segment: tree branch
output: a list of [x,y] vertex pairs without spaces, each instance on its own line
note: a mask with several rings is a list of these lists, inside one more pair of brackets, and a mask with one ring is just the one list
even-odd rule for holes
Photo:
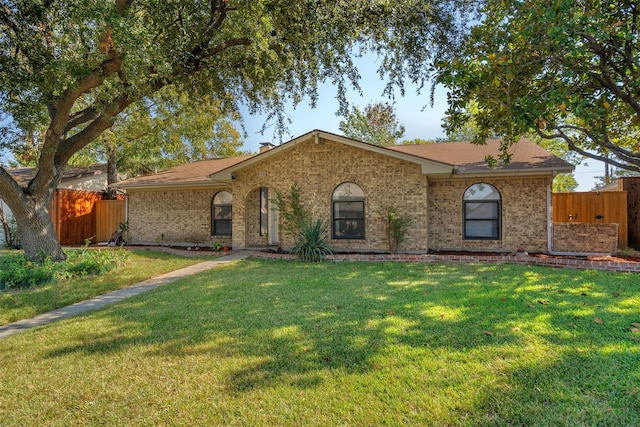
[[98,110],[94,106],[90,106],[69,116],[64,132],[66,134],[74,128],[95,119],[99,116]]
[[11,210],[15,212],[16,207],[24,204],[25,195],[22,188],[11,175],[7,172],[5,168],[0,167],[0,194],[2,194],[2,198],[9,206]]
[[607,149],[623,159],[632,163],[638,163],[640,160],[640,153],[625,149],[611,142],[606,134],[601,139],[599,136],[587,129],[576,125],[565,124],[563,125],[551,125],[551,128],[555,129],[563,134],[566,129],[582,133],[592,140],[596,145]]
[[66,165],[66,163],[73,154],[83,148],[112,126],[115,122],[117,115],[136,100],[126,93],[117,96],[106,110],[81,131],[62,141],[55,155],[55,165]]
[[214,31],[220,28],[225,19],[227,15],[227,10],[226,5],[227,1],[223,0],[210,0],[211,8],[211,16],[209,21],[206,27],[203,34],[204,37],[210,39]]
[[51,105],[50,112],[52,117],[48,132],[50,131],[57,135],[62,136],[66,128],[70,113],[75,103],[80,96],[101,85],[105,79],[118,72],[122,65],[122,56],[116,56],[105,61],[88,75],[78,80],[77,85],[64,91],[60,97]]
[[54,161],[68,127],[70,112],[79,97],[102,84],[106,78],[115,73],[121,68],[122,60],[120,55],[105,61],[88,75],[80,79],[76,87],[65,90],[59,98],[49,105],[49,110],[51,121],[45,135],[38,164],[38,172],[28,187],[28,191],[42,193],[50,186],[57,185],[56,177],[60,171],[56,170],[56,165],[60,164]]
[[585,34],[583,36],[588,42],[595,55],[600,59],[599,66],[600,74],[593,72],[588,72],[588,74],[604,88],[609,90],[620,99],[629,105],[633,109],[636,114],[640,116],[640,104],[631,95],[620,88],[613,79],[608,68],[608,57],[605,51],[592,36]]
[[[548,139],[554,139],[558,138],[562,139],[567,143],[569,150],[573,151],[583,156],[616,166],[622,169],[631,170],[638,172],[640,172],[640,162],[636,159],[632,159],[627,163],[623,163],[618,161],[590,151],[585,150],[579,147],[570,136],[557,127],[551,127],[557,132],[552,134],[544,133],[541,129],[536,128],[538,134],[541,138]],[[593,141],[598,145],[597,141]]]
[[247,38],[236,38],[225,41],[225,42],[212,47],[207,51],[207,57],[214,56],[232,47],[237,46],[247,46],[251,44],[251,41]]

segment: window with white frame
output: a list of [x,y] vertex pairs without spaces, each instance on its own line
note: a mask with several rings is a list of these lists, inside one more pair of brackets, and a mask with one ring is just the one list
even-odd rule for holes
[[232,236],[232,194],[227,191],[219,191],[214,197],[212,203],[212,231],[211,229],[212,236]]
[[486,183],[478,183],[469,187],[465,192],[463,198],[464,232],[464,238],[472,240],[499,240],[501,237],[501,196],[497,189],[491,185]]
[[365,199],[363,190],[360,186],[352,182],[346,182],[337,186],[334,190],[332,196],[332,239],[365,239],[365,211],[364,207]]

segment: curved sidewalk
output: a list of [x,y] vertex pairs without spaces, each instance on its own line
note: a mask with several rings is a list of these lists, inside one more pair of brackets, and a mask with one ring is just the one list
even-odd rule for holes
[[41,314],[29,319],[25,319],[0,327],[0,339],[13,335],[22,331],[71,317],[84,312],[95,310],[137,295],[150,290],[170,283],[182,278],[206,271],[227,263],[249,257],[249,252],[238,252],[212,260],[200,263],[158,276],[100,296]]

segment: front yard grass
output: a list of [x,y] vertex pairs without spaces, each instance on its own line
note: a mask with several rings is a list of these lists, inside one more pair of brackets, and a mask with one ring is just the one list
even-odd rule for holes
[[[203,261],[203,258],[186,258],[158,251],[144,250],[130,250],[125,265],[99,275],[90,275],[52,282],[46,284],[23,289],[0,290],[0,326],[94,297],[184,267]],[[0,257],[17,256],[17,251],[0,250]]]
[[262,260],[245,260],[185,279],[96,312],[0,340],[0,425],[197,425],[245,426],[498,425],[590,425],[635,426],[640,418],[640,276],[593,271],[574,271],[512,265],[397,264],[393,263],[329,263],[311,264]]

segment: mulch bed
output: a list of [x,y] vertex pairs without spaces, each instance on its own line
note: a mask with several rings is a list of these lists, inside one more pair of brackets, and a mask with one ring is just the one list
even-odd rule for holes
[[[590,269],[613,271],[640,272],[640,257],[636,256],[616,255],[609,256],[555,255],[540,253],[523,253],[452,251],[430,251],[426,254],[394,254],[379,252],[338,252],[327,258],[332,261],[387,261],[410,262],[435,262],[439,261],[450,262],[510,262],[533,265],[542,265],[557,268]],[[214,256],[230,254],[235,251],[223,252],[214,251],[210,248],[195,246],[191,247],[177,246],[134,246],[127,248],[145,248],[167,252],[183,256]],[[259,258],[288,259],[296,259],[288,251],[278,250],[254,250],[252,256]]]

